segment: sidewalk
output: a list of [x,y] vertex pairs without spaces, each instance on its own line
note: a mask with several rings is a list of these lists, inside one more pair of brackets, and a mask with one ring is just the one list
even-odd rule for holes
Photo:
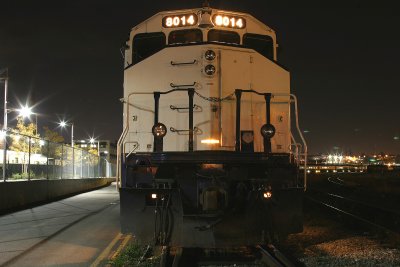
[[119,195],[115,188],[114,183],[108,187],[75,196],[55,202],[29,209],[24,210],[0,217],[0,266],[15,257],[30,249],[61,231],[67,227],[110,206],[119,203]]

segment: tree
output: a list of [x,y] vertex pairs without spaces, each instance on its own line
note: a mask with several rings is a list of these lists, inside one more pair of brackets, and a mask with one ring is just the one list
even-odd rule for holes
[[64,142],[64,137],[60,135],[56,132],[51,130],[46,126],[42,128],[45,130],[44,137],[49,143],[43,146],[42,149],[42,154],[47,156],[49,158],[53,158],[53,159],[57,158],[61,158],[62,154],[62,146],[59,144]]
[[98,155],[98,150],[95,148],[91,147],[88,151],[89,157],[89,161],[90,165],[94,166],[98,164],[99,160]]
[[33,154],[34,153],[38,153],[41,149],[40,135],[36,133],[36,126],[34,123],[30,123],[26,126],[22,117],[17,117],[16,133],[12,134],[11,137],[12,140],[9,149],[13,151],[18,152],[23,154],[23,160],[22,165],[23,167],[22,172],[27,174],[28,165],[29,153]]

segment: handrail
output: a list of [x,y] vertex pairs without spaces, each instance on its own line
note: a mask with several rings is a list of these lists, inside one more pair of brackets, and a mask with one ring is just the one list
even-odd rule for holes
[[198,82],[193,82],[193,84],[175,84],[171,82],[170,85],[170,87],[174,88],[187,87],[195,87],[197,83]]
[[[170,127],[170,131],[178,134],[178,135],[182,132],[189,132],[192,130],[188,129],[177,129],[173,127]],[[201,130],[197,127],[194,127],[193,129],[193,133],[197,133]]]
[[126,104],[126,125],[117,143],[117,163],[116,180],[116,184],[117,190],[120,186],[121,174],[122,161],[121,163],[121,148],[122,144],[124,141],[129,130],[130,126],[129,121],[130,123],[129,116],[129,108],[131,104],[129,101],[130,97],[134,95],[144,95],[148,94],[152,95],[154,93],[144,92],[133,92],[129,94],[128,95],[126,101],[124,100],[126,99],[121,99],[123,104]]
[[[179,107],[172,105],[170,105],[170,109],[173,110],[177,110],[175,111],[180,112],[180,110],[188,110],[191,108],[189,107]],[[201,107],[195,104],[193,106],[193,111],[198,110],[202,111],[201,110]]]
[[187,62],[176,62],[172,61],[169,63],[173,66],[186,65],[193,65],[199,62],[195,59],[193,61]]
[[299,135],[301,139],[303,144],[304,158],[304,191],[306,191],[307,187],[307,159],[308,149],[307,144],[299,126],[298,111],[297,97],[294,94],[290,94],[290,97],[292,97],[294,101],[295,109],[296,127]]
[[294,137],[292,133],[290,133],[291,135],[291,141],[292,141],[290,145],[289,146],[290,151],[292,151],[292,146],[296,147],[295,148],[295,156],[296,162],[298,162],[299,152],[297,142]]
[[124,145],[123,154],[125,154],[125,145],[127,144],[131,144],[129,143],[134,144],[137,146],[133,146],[135,147],[130,151],[126,157],[126,158],[130,158],[129,157],[135,150],[139,148],[139,143],[136,141],[131,141],[129,142],[125,142]]

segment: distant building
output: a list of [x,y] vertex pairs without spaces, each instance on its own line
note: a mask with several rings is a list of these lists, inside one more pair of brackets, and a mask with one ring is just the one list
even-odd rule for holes
[[109,162],[115,164],[116,164],[117,160],[117,147],[116,143],[109,140],[101,140],[99,141],[100,149],[100,157],[104,158]]
[[83,149],[88,150],[92,148],[97,149],[98,144],[99,146],[99,153],[100,157],[104,159],[108,162],[114,164],[116,164],[117,158],[117,148],[116,143],[109,140],[100,140],[93,143],[88,142],[90,141],[84,140],[77,140],[76,142],[75,140],[75,145]]

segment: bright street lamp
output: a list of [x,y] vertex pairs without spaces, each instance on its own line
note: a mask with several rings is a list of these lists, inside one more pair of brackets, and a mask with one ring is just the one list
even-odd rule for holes
[[4,143],[3,154],[3,170],[2,168],[3,180],[5,183],[6,179],[6,155],[7,157],[6,148],[6,143],[7,119],[7,103],[8,83],[8,69],[3,69],[5,70],[0,70],[0,74],[1,74],[5,73],[4,77],[0,77],[0,80],[4,80],[4,104],[3,108],[4,112],[4,117],[3,127],[4,137],[2,138]]
[[19,109],[16,110],[19,112],[19,116],[23,117],[24,118],[28,118],[35,113],[32,112],[32,108],[27,106],[26,104],[25,106],[23,106]]
[[[100,151],[99,140],[97,140],[97,148],[98,164],[98,177],[100,177]],[[90,137],[90,138],[89,142],[93,145],[96,141],[94,137]]]
[[25,106],[21,106],[21,108],[19,109],[13,109],[10,111],[15,111],[19,112],[19,116],[23,118],[28,118],[29,120],[31,115],[35,115],[35,134],[38,134],[38,126],[37,113],[32,112],[32,107],[28,107],[26,104]]
[[96,141],[97,143],[97,148],[98,156],[100,156],[100,153],[99,140],[95,141],[97,140],[93,137],[90,137],[89,142],[93,145]]
[[62,122],[59,122],[59,126],[62,128],[66,128],[64,127],[71,125],[71,147],[75,146],[74,145],[74,127],[73,123],[67,124],[68,123],[64,121],[60,121]]
[[[74,124],[72,123],[70,123],[71,127],[71,139],[72,157],[72,177],[76,176],[75,175],[75,165],[74,148]],[[64,128],[69,125],[64,121],[60,121],[62,122],[59,122],[59,126],[62,128]]]

